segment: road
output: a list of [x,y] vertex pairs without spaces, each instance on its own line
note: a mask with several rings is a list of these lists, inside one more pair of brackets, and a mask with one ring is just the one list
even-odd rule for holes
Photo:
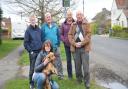
[[128,40],[115,39],[113,38],[105,37],[97,35],[96,35],[92,37],[92,45],[91,58],[91,62],[103,65],[104,66],[109,69],[110,69],[125,80],[127,80],[128,82],[128,68],[127,70],[128,66]]

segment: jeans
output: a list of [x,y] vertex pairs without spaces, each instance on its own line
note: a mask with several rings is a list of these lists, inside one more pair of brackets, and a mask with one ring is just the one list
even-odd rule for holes
[[68,77],[71,78],[72,78],[72,65],[71,54],[70,47],[69,47],[64,44],[66,55],[67,63],[67,67]]
[[[44,85],[46,79],[46,75],[43,73],[34,73],[33,78],[33,79],[35,82],[37,86],[37,89],[43,89],[44,88],[43,84]],[[51,82],[52,89],[59,89],[59,85],[54,81]]]
[[34,85],[34,81],[32,79],[32,75],[33,77],[35,63],[38,53],[36,53],[30,54],[29,52],[30,63],[29,76],[29,82],[33,87]]
[[59,85],[56,83],[58,82],[52,81],[51,85],[52,89],[59,89]]

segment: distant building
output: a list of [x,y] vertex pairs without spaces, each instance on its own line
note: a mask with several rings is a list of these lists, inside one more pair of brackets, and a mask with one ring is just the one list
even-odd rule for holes
[[97,32],[99,34],[103,34],[107,32],[104,30],[108,30],[111,26],[110,27],[111,21],[111,11],[110,11],[105,8],[103,8],[101,12],[97,13],[95,17],[92,19],[93,23],[96,23],[98,25]]
[[96,15],[92,20],[95,21],[100,19],[103,18],[106,20],[110,20],[111,18],[111,12],[109,11],[105,8],[103,8],[102,11],[97,14]]
[[1,26],[2,30],[2,37],[6,38],[9,37],[10,37],[11,29],[11,18],[2,18]]
[[128,0],[113,0],[113,2],[111,10],[111,26],[118,25],[122,26],[123,27],[128,27]]

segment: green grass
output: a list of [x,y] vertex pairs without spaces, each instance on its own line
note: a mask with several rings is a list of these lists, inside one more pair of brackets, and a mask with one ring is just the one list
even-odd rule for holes
[[0,46],[0,59],[1,59],[7,55],[7,54],[13,50],[22,43],[22,40],[14,40],[8,39],[10,40],[3,40],[1,45]]
[[[83,83],[79,85],[79,84],[76,83],[76,79],[74,77],[72,80],[68,80],[67,76],[63,79],[65,80],[58,80],[58,78],[57,77],[53,77],[54,80],[57,81],[58,85],[59,83],[60,89],[85,89],[84,84]],[[29,84],[27,83],[29,83],[28,79],[22,78],[17,78],[12,80],[11,80],[7,82],[4,88],[5,89],[29,89]],[[28,54],[25,50],[21,57],[19,61],[19,64],[22,66],[29,65],[29,59]],[[96,84],[93,80],[91,83],[91,88],[89,89],[105,89],[101,87],[96,85]],[[63,44],[62,43],[60,48],[61,50],[61,56],[64,61],[65,59],[65,53]]]
[[20,56],[20,60],[18,62],[19,65],[24,66],[29,65],[29,55],[27,51],[25,49],[21,57]]
[[60,48],[61,56],[62,60],[66,60],[66,57],[64,45],[63,43],[60,44]]
[[[29,65],[29,57],[27,51],[25,50],[22,55],[18,63],[20,63],[18,64],[22,66]],[[61,55],[62,60],[66,60],[65,49],[64,50],[64,45],[61,43],[60,47]]]
[[[17,78],[12,80],[11,80],[7,82],[5,87],[3,88],[6,89],[29,89],[28,86],[29,88],[28,79],[22,78]],[[82,84],[78,84],[76,83],[76,79],[69,80],[65,78],[64,80],[58,80],[55,76],[54,79],[59,85],[60,89],[85,89],[83,82]],[[89,89],[103,89],[105,88],[96,85],[94,81],[92,81],[91,84],[91,88]]]
[[29,85],[28,87],[29,84],[28,79],[22,78],[17,78],[15,79],[14,79],[7,81],[4,87],[4,89],[29,89]]
[[[60,89],[85,89],[84,83],[80,84],[77,83],[75,78],[71,79],[73,80],[68,80],[68,78],[67,78],[63,80],[54,79],[56,82],[57,80],[58,85],[59,83]],[[97,85],[96,84],[93,80],[91,83],[91,88],[89,89],[104,89],[104,88]]]

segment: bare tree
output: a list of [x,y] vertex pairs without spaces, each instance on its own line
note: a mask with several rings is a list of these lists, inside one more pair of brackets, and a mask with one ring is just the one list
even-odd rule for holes
[[59,1],[61,0],[6,0],[6,2],[16,8],[16,7],[18,8],[19,6],[21,10],[19,10],[19,13],[22,15],[29,15],[34,13],[35,14],[39,17],[40,17],[42,23],[43,21],[44,23],[44,14],[45,12],[49,12],[53,15],[52,16],[56,17],[56,15],[58,19],[58,17],[62,18],[63,14],[62,13],[64,9],[62,6],[62,2]]

